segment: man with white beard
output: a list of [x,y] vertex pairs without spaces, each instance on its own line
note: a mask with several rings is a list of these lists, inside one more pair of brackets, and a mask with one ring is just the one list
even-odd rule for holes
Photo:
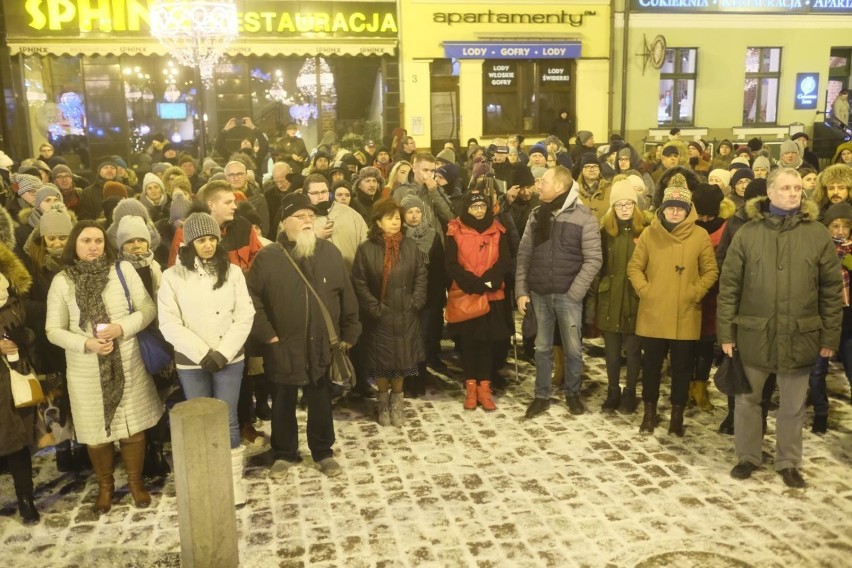
[[314,235],[314,227],[318,209],[304,193],[287,194],[281,201],[281,219],[277,242],[259,251],[247,278],[247,284],[257,312],[251,336],[265,345],[264,361],[266,376],[275,386],[272,405],[271,442],[273,457],[271,472],[279,473],[302,461],[298,447],[298,425],[296,416],[299,388],[303,390],[308,415],[307,439],[312,458],[323,473],[331,477],[343,472],[333,456],[334,432],[330,384],[328,373],[331,356],[329,335],[317,300],[308,287],[299,270],[318,294],[329,313],[337,335],[346,348],[354,345],[362,331],[358,316],[358,305],[347,267],[339,250],[334,245]]

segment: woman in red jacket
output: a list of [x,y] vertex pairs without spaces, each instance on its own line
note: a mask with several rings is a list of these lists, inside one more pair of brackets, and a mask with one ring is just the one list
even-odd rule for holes
[[462,322],[449,324],[452,334],[461,338],[461,358],[466,390],[464,409],[475,410],[478,404],[488,411],[497,410],[491,397],[490,378],[496,370],[494,366],[500,358],[500,345],[513,333],[510,304],[505,295],[505,281],[511,270],[511,259],[505,227],[496,220],[488,198],[482,192],[472,191],[464,195],[463,210],[460,216],[449,223],[446,244],[445,258],[448,277],[452,281],[448,303],[449,312],[456,297],[453,289],[459,289],[465,294],[486,295],[490,311],[482,315]]

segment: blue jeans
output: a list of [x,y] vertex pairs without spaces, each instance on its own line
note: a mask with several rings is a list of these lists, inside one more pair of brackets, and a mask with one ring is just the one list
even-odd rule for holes
[[536,371],[535,398],[549,399],[552,388],[551,378],[553,366],[553,341],[556,323],[558,320],[565,360],[564,389],[566,394],[579,395],[581,385],[582,363],[581,331],[582,317],[582,305],[569,300],[566,294],[543,294],[531,293],[531,300],[537,319],[537,333],[535,343],[535,359]]
[[[826,381],[829,365],[829,359],[818,355],[810,373],[809,382],[810,394],[815,416],[828,416],[828,402]],[[844,330],[841,334],[840,346],[838,352],[838,356],[844,367],[844,371],[852,388],[852,330]]]
[[226,366],[214,375],[200,368],[194,369],[178,369],[178,373],[183,390],[187,400],[200,397],[214,398],[225,402],[228,407],[228,413],[231,449],[236,448],[240,446],[240,436],[237,411],[240,389],[245,361],[241,360]]

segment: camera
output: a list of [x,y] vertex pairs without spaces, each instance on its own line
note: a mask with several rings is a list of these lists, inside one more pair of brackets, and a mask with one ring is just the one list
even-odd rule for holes
[[485,160],[491,162],[496,154],[508,154],[509,150],[508,146],[498,146],[494,144],[490,144],[485,151]]

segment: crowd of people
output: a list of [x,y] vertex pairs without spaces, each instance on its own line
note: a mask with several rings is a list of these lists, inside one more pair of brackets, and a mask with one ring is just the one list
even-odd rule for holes
[[[59,472],[92,468],[99,484],[94,511],[107,514],[115,495],[115,441],[119,446],[131,498],[138,508],[152,503],[144,478],[167,475],[168,408],[177,400],[211,396],[227,403],[235,506],[246,502],[242,479],[246,446],[266,445],[255,420],[271,420],[269,471],[276,475],[301,462],[296,408],[307,409],[307,445],[314,463],[329,477],[343,472],[334,455],[333,403],[346,392],[329,374],[338,349],[349,356],[357,372],[353,393],[373,399],[374,418],[380,426],[404,427],[407,399],[423,396],[432,371],[446,372],[441,338],[454,339],[464,383],[463,409],[493,411],[508,386],[505,369],[516,334],[516,309],[522,321],[520,354],[535,365],[534,396],[524,415],[530,420],[548,411],[554,389],[562,390],[569,413],[583,415],[583,338],[603,336],[608,393],[600,411],[633,414],[643,404],[639,433],[653,433],[659,423],[658,404],[666,360],[672,383],[668,434],[684,436],[684,409],[712,410],[708,385],[713,366],[727,356],[741,362],[751,392],[728,397],[728,412],[718,431],[734,435],[738,462],[730,475],[743,480],[762,465],[761,443],[773,391],[780,390],[775,467],[789,487],[804,487],[800,468],[806,399],[814,406],[813,433],[825,433],[829,424],[826,374],[836,353],[852,385],[852,314],[849,272],[852,268],[852,143],[841,144],[830,164],[820,164],[803,132],[782,143],[776,159],[756,139],[740,146],[723,139],[711,150],[702,140],[682,141],[674,130],[669,140],[642,153],[616,135],[601,146],[587,130],[569,138],[565,128],[529,146],[521,135],[495,139],[485,147],[472,138],[462,150],[449,141],[436,155],[418,149],[412,136],[400,136],[389,149],[370,141],[347,151],[332,132],[309,154],[294,123],[272,144],[248,119],[228,121],[216,143],[216,156],[198,159],[157,138],[134,169],[120,156],[103,157],[87,184],[44,144],[38,157],[16,163],[0,155],[5,204],[0,210],[0,354],[0,455],[12,476],[23,522],[40,521],[33,493],[31,452],[53,444]],[[58,415],[47,436],[36,437],[37,408],[14,406],[9,379],[11,370],[37,373]],[[152,370],[141,347],[143,336],[166,344],[173,354],[171,363]]]

